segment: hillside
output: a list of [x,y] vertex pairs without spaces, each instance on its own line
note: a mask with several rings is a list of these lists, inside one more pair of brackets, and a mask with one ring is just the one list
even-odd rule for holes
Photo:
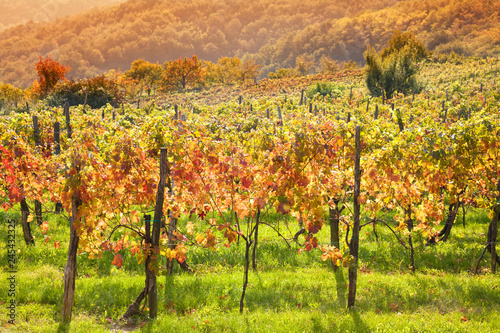
[[0,0],[0,31],[16,25],[23,24],[29,21],[38,22],[48,22],[60,17],[76,14],[92,8],[111,4],[119,2],[123,2],[126,0],[25,0],[21,1],[15,0]]
[[174,1],[131,0],[124,3],[96,9],[47,23],[30,23],[0,32],[0,81],[27,88],[35,79],[34,65],[41,55],[51,54],[53,58],[72,67],[68,77],[89,77],[111,69],[128,69],[132,61],[139,58],[160,63],[181,57],[189,57],[196,54],[200,59],[214,61],[223,56],[251,57],[264,66],[264,73],[283,67],[293,67],[297,56],[304,55],[317,63],[323,54],[339,61],[353,60],[360,62],[367,43],[379,47],[387,42],[394,29],[411,30],[432,49],[465,53],[482,56],[499,54],[500,26],[498,2],[483,0],[472,3],[463,0],[417,1],[382,0],[366,2],[356,2],[344,0],[306,2],[297,0],[229,1],[200,0]]
[[266,65],[264,69],[273,70],[282,67],[295,66],[296,56],[305,55],[317,63],[323,55],[339,61],[347,61],[364,62],[363,53],[369,44],[379,49],[389,40],[394,30],[411,31],[424,42],[429,50],[444,53],[454,52],[460,54],[484,57],[489,56],[498,57],[500,53],[500,2],[485,0],[472,1],[464,0],[433,0],[417,1],[399,1],[393,6],[380,10],[366,11],[356,15],[309,25],[302,30],[282,36],[276,43],[268,44],[252,56],[258,63]]

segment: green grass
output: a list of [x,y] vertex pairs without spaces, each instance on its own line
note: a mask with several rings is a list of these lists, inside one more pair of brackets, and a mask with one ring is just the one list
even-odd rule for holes
[[[449,242],[432,246],[424,246],[424,240],[417,239],[415,257],[417,273],[409,273],[409,252],[397,243],[393,235],[384,226],[377,226],[378,241],[369,226],[363,228],[360,235],[360,268],[355,311],[346,311],[347,295],[347,273],[344,268],[334,273],[328,263],[321,262],[319,249],[299,254],[299,246],[293,243],[291,249],[267,227],[261,229],[257,271],[250,273],[243,315],[238,312],[243,278],[243,243],[226,248],[221,246],[217,252],[196,248],[187,254],[189,263],[197,272],[184,275],[177,266],[174,276],[158,276],[159,292],[159,317],[154,321],[149,321],[139,316],[132,327],[119,326],[113,329],[113,323],[122,315],[144,286],[144,267],[124,252],[125,262],[122,270],[111,266],[112,255],[106,252],[101,260],[90,260],[85,253],[78,256],[78,272],[73,320],[67,327],[60,323],[63,289],[63,279],[69,231],[67,222],[56,217],[49,217],[50,228],[47,234],[52,238],[46,243],[40,228],[33,224],[36,246],[26,247],[23,241],[21,228],[17,228],[18,270],[16,275],[17,327],[6,328],[7,312],[5,305],[0,306],[0,332],[95,332],[126,331],[133,328],[140,332],[500,332],[500,276],[488,273],[488,261],[483,259],[481,275],[471,274],[484,247],[488,218],[483,211],[473,210],[468,213],[466,227],[461,226],[461,217],[453,228]],[[7,230],[5,220],[18,215],[1,213],[0,218],[0,231],[4,236]],[[5,304],[8,300],[6,283],[0,283],[0,301]],[[320,242],[327,243],[329,229],[327,225],[319,234]],[[3,268],[7,262],[7,250],[2,250],[0,257]],[[4,270],[0,275],[0,281],[6,281],[8,275]],[[60,240],[61,248],[56,250],[53,243]],[[282,223],[281,231],[289,237],[289,233]],[[291,232],[298,230],[294,223],[290,223]],[[0,244],[6,244],[3,237]]]

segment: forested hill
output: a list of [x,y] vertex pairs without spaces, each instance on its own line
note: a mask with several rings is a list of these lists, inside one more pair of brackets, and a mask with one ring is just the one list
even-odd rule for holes
[[363,54],[369,44],[380,50],[390,38],[394,30],[411,31],[423,42],[429,50],[444,53],[454,52],[460,54],[483,57],[491,56],[496,57],[500,56],[500,1],[488,0],[409,0],[396,3],[381,10],[368,10],[353,16],[347,16],[340,19],[330,19],[323,22],[309,25],[303,29],[290,34],[284,34],[276,43],[268,44],[252,56],[258,63],[265,65],[264,69],[273,70],[278,66],[285,67],[294,66],[296,57],[302,55],[316,62],[324,55],[339,61],[353,61],[364,64]]
[[409,0],[405,1],[391,0],[358,1],[346,0],[324,0],[308,2],[301,0],[259,0],[255,1],[235,0],[130,0],[124,3],[93,10],[47,23],[31,23],[0,32],[0,81],[26,87],[36,79],[34,65],[41,55],[51,54],[53,58],[72,67],[68,77],[90,77],[110,69],[128,69],[133,60],[140,58],[153,62],[158,62],[197,55],[199,59],[214,61],[223,56],[253,57],[268,72],[283,67],[294,67],[297,55],[317,63],[323,54],[340,61],[352,60],[360,62],[368,44],[380,46],[387,42],[394,29],[411,30],[431,49],[473,54],[498,56],[500,45],[500,2],[490,0]]
[[127,0],[20,0],[0,0],[0,31],[13,26],[25,23],[29,21],[38,22],[47,22],[63,16],[72,15],[82,12],[91,8],[120,2],[124,2]]

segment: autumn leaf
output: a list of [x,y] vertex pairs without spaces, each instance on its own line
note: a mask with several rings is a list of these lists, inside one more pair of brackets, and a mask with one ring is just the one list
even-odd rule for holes
[[243,178],[242,176],[241,183],[244,187],[248,189],[252,184],[252,179],[250,177],[244,176]]
[[116,254],[113,259],[112,264],[118,267],[119,268],[121,268],[123,264],[123,258],[121,254]]
[[190,220],[187,224],[187,232],[189,235],[193,235],[194,229],[194,223],[191,221]]

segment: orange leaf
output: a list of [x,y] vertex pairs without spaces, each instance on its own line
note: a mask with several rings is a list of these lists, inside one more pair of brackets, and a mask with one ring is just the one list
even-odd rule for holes
[[114,258],[112,262],[112,264],[120,268],[122,267],[123,262],[123,258],[121,254],[117,254]]

